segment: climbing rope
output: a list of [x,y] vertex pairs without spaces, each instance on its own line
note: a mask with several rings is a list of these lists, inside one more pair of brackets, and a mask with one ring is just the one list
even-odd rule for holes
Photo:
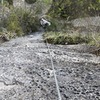
[[46,40],[46,44],[49,52],[51,63],[54,75],[55,83],[56,83],[56,87],[58,95],[58,97],[59,99],[57,100],[62,100],[59,87],[57,77],[56,75],[54,66],[52,57],[49,46],[47,41]]

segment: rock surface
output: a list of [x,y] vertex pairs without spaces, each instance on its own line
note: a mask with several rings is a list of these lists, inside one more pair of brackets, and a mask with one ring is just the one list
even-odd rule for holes
[[72,21],[73,26],[77,27],[81,27],[85,26],[83,27],[96,26],[100,26],[100,17],[98,16],[94,17],[88,17],[82,18],[78,18]]
[[[37,34],[35,35],[31,35],[11,40],[11,41],[4,43],[0,46],[0,100],[58,100],[58,97],[55,84],[52,67],[51,66],[50,56],[48,51],[47,46],[44,42],[43,44],[42,36],[41,34]],[[50,50],[52,55],[55,68],[59,85],[61,94],[62,100],[100,100],[100,57],[95,57],[97,56],[87,53],[83,53],[78,50],[74,49],[70,46],[64,45],[66,46],[58,45],[50,45],[49,43]]]

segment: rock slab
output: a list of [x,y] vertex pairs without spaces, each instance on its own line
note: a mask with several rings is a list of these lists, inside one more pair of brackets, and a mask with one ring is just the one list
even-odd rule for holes
[[[0,100],[58,100],[58,96],[57,94],[55,82],[51,65],[50,56],[48,51],[47,46],[43,41],[42,36],[42,34],[38,33],[37,34],[25,36],[20,38],[14,39],[1,45],[0,46]],[[83,53],[76,50],[73,50],[70,46],[64,45],[66,46],[58,45],[50,45],[49,43],[49,45],[53,60],[60,89],[62,100],[100,100],[100,57],[95,57],[97,56],[87,53]]]

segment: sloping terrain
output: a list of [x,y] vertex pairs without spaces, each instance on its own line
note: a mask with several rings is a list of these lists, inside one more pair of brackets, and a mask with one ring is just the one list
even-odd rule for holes
[[[58,100],[58,97],[55,84],[52,67],[51,66],[50,56],[47,47],[47,45],[43,42],[41,33],[39,33],[35,35],[30,35],[12,40],[1,45],[0,46],[0,100]],[[88,53],[80,52],[77,50],[72,48],[72,46],[54,45],[49,45],[52,56],[56,72],[62,98],[62,100],[100,100],[100,57],[98,57],[94,55]]]

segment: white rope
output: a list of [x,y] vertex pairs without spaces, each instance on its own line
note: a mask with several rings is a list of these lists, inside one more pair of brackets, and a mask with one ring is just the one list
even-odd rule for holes
[[58,97],[59,99],[57,100],[62,100],[59,87],[57,77],[56,75],[54,66],[52,57],[49,46],[47,40],[46,42],[50,56],[51,63],[54,75],[55,83],[56,83],[56,87],[58,95]]

